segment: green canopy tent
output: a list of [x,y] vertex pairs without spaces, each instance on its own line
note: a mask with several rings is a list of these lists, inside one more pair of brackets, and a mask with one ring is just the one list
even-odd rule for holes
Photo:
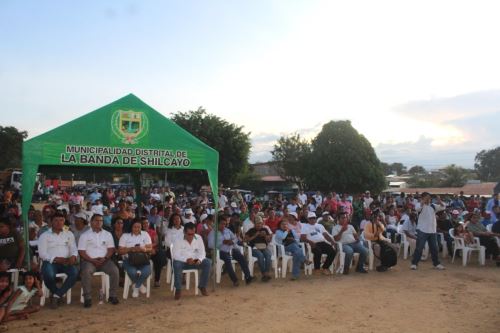
[[[140,169],[206,170],[213,195],[214,205],[217,208],[218,194],[218,167],[219,159],[218,152],[204,143],[133,95],[130,94],[114,102],[23,143],[22,165],[23,169],[22,188],[22,214],[24,226],[24,238],[28,240],[28,213],[38,170],[60,170],[78,168],[89,168],[121,172],[131,172],[134,176],[135,183],[140,185]],[[29,254],[26,259],[29,266]]]

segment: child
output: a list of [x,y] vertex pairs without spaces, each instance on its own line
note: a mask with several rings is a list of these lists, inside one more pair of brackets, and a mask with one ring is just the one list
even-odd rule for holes
[[36,294],[41,297],[43,296],[39,280],[34,272],[30,271],[25,273],[24,278],[24,285],[18,287],[9,300],[4,316],[3,322],[19,319],[27,319],[29,314],[39,311],[40,307],[37,305],[31,305],[30,302],[31,298]]
[[463,224],[459,222],[454,229],[454,233],[455,237],[464,239],[464,242],[466,246],[470,246],[474,244],[474,238],[473,234],[465,229]]
[[[10,285],[10,274],[7,272],[2,272],[4,271],[0,272],[0,324],[3,320],[4,315],[5,316],[7,306],[8,306],[9,297],[10,297],[12,293],[12,289]],[[0,331],[2,330],[1,328]]]

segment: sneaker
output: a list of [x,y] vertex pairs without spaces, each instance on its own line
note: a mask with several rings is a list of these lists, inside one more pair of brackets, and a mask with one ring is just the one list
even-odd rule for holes
[[445,270],[445,267],[441,264],[437,264],[439,265],[434,266],[434,269],[441,270]]
[[254,279],[255,278],[251,276],[251,277],[245,279],[245,281],[247,285],[251,284]]
[[141,285],[139,289],[140,293],[145,294],[147,293],[147,288],[143,285]]
[[361,269],[356,269],[356,272],[361,273],[367,273],[369,272],[365,269],[363,268]]
[[411,270],[417,270],[417,265],[412,264],[410,267]]
[[84,302],[83,307],[86,308],[90,308],[92,306],[92,302],[91,299],[85,299]]
[[135,288],[134,286],[133,290],[132,295],[133,298],[137,298],[139,295],[139,288]]

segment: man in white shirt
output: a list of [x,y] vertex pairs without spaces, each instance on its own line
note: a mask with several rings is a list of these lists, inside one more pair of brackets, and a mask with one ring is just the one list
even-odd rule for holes
[[219,190],[219,197],[218,202],[219,206],[219,210],[223,211],[226,208],[228,201],[227,197],[224,194],[223,190]]
[[320,191],[317,191],[315,195],[313,195],[314,201],[315,199],[316,207],[320,207],[323,201],[323,198]]
[[350,225],[347,213],[341,212],[339,215],[339,224],[333,227],[332,231],[335,241],[342,243],[342,249],[345,254],[344,269],[344,274],[348,274],[351,263],[354,253],[359,253],[359,259],[356,271],[360,273],[368,273],[364,268],[364,264],[368,255],[368,249],[364,246],[359,237],[354,227]]
[[306,205],[307,201],[307,196],[304,192],[303,190],[300,190],[298,197],[300,202],[302,206]]
[[104,207],[101,200],[99,199],[98,198],[92,206],[91,209],[92,215],[94,214],[103,215],[103,207]]
[[[42,276],[45,284],[52,294],[51,303],[51,307],[55,308],[62,303],[62,297],[68,290],[72,288],[76,281],[78,274],[78,270],[75,265],[78,254],[74,236],[70,231],[64,231],[65,216],[60,213],[55,213],[52,219],[52,228],[41,234],[39,240],[38,249],[40,258],[43,262],[42,267]],[[68,276],[61,287],[57,287],[56,280],[56,274],[64,273]]]
[[437,204],[431,204],[431,195],[427,192],[423,192],[421,199],[421,207],[416,211],[419,212],[417,226],[417,235],[416,248],[414,252],[411,267],[412,270],[416,270],[419,261],[420,261],[426,242],[429,244],[429,250],[430,250],[434,268],[440,270],[446,269],[439,261],[437,238],[436,230],[437,230],[436,212],[442,211],[446,208],[438,195],[437,200]]
[[[314,256],[313,260],[315,270],[319,271],[322,267],[323,274],[327,275],[331,274],[329,268],[334,260],[336,253],[333,247],[334,241],[322,224],[317,224],[316,219],[316,214],[313,212],[308,212],[308,224],[302,224],[301,233],[301,240],[310,244]],[[323,254],[328,255],[321,268],[321,259]]]
[[91,308],[91,285],[93,273],[97,271],[103,272],[109,276],[109,303],[115,305],[119,303],[117,296],[117,292],[119,280],[119,272],[117,267],[111,259],[115,251],[114,241],[112,235],[107,231],[102,229],[103,223],[103,216],[95,213],[90,220],[91,229],[82,234],[79,240],[78,246],[79,254],[81,258],[81,281],[83,290],[84,302],[84,308]]
[[365,196],[363,200],[364,204],[364,208],[366,209],[370,208],[370,204],[372,203],[374,199],[371,196],[371,194],[369,190],[365,191]]
[[208,293],[206,289],[210,273],[211,264],[211,260],[206,257],[205,247],[201,236],[195,234],[196,226],[192,223],[188,223],[184,225],[184,238],[175,242],[173,245],[173,249],[172,253],[174,274],[175,296],[176,300],[180,299],[181,295],[182,279],[182,271],[185,269],[201,269],[201,274],[199,280],[199,287],[200,291],[203,296],[208,296]]

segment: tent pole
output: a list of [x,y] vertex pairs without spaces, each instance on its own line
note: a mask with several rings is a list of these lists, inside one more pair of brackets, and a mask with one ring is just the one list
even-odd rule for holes
[[136,204],[138,208],[138,212],[137,217],[142,217],[142,211],[141,207],[142,197],[141,174],[141,170],[140,168],[138,169],[133,171],[132,174],[133,179],[134,183],[134,187],[136,192]]

